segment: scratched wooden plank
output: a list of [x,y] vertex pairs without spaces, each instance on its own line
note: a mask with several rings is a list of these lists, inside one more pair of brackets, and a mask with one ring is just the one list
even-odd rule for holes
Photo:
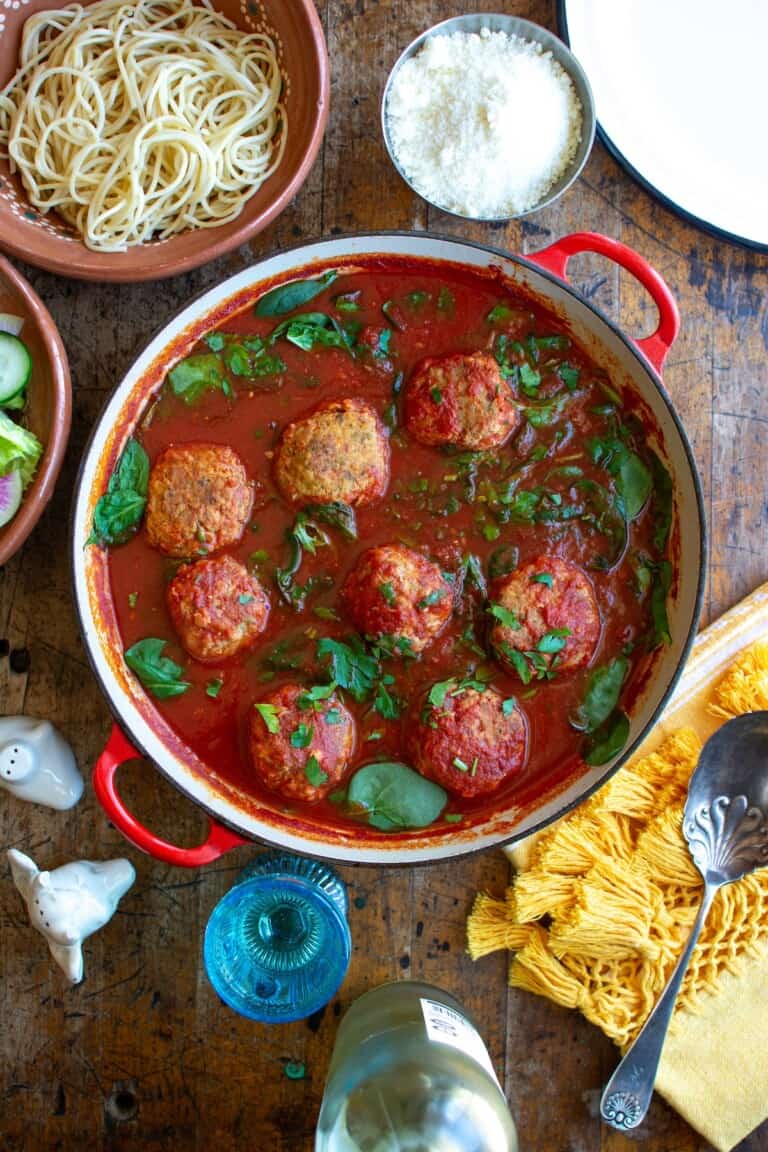
[[[0,1143],[9,1152],[58,1150],[201,1152],[214,1142],[225,1152],[250,1146],[277,1152],[309,1152],[332,1042],[340,1015],[356,995],[376,983],[409,974],[444,986],[463,999],[479,1023],[511,1100],[525,1147],[555,1152],[629,1152],[705,1152],[706,1144],[659,1101],[632,1141],[599,1127],[596,1101],[616,1058],[612,1046],[580,1018],[524,993],[507,992],[503,954],[473,966],[464,953],[464,918],[475,889],[503,890],[507,866],[500,853],[408,872],[347,868],[355,949],[347,981],[327,1011],[308,1022],[268,1030],[238,1018],[220,1003],[202,974],[199,949],[207,916],[252,852],[245,848],[204,871],[186,874],[134,854],[102,817],[89,790],[74,813],[53,815],[0,796],[0,846],[18,845],[46,864],[72,857],[130,854],[139,877],[111,924],[86,945],[86,983],[66,990],[45,957],[44,943],[26,923],[20,900],[7,879],[0,884],[0,965],[3,1012]],[[429,228],[530,252],[571,230],[594,229],[621,238],[647,256],[668,279],[681,304],[685,325],[667,368],[667,383],[690,433],[713,512],[713,610],[719,611],[766,575],[764,456],[766,260],[709,240],[654,203],[597,147],[580,182],[563,200],[533,219],[501,228],[467,224],[427,210],[390,169],[378,132],[379,100],[387,69],[410,38],[432,22],[463,10],[483,10],[484,0],[447,5],[436,0],[324,0],[320,5],[332,53],[332,110],[322,156],[297,200],[261,238],[201,270],[157,285],[113,286],[79,284],[26,268],[57,320],[69,350],[76,390],[73,436],[58,494],[24,553],[0,574],[0,637],[30,652],[29,672],[12,673],[7,655],[0,655],[0,709],[50,715],[72,742],[86,772],[109,730],[109,714],[86,666],[68,591],[67,517],[76,468],[90,427],[105,397],[151,334],[194,294],[268,253],[318,236],[372,228]],[[651,326],[654,312],[636,284],[600,259],[581,258],[571,266],[572,280],[607,314],[638,334]],[[205,822],[147,769],[135,766],[123,773],[125,792],[149,826],[188,844],[200,839]],[[505,9],[554,27],[553,0],[507,3]],[[766,1126],[739,1152],[766,1152]],[[288,1080],[286,1061],[305,1064],[304,1080]]]

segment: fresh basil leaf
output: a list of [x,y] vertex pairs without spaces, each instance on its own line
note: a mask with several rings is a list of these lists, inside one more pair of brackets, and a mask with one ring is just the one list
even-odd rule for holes
[[673,489],[671,477],[656,453],[651,451],[649,455],[653,485],[653,545],[661,553],[665,551],[671,528],[673,513]]
[[552,589],[553,585],[553,579],[551,574],[547,572],[540,572],[542,573],[537,573],[531,576],[530,582],[535,583],[539,583],[546,586],[547,588]]
[[357,539],[357,527],[355,510],[351,506],[339,501],[335,501],[325,504],[311,504],[306,507],[306,512],[315,519],[340,530],[350,540]]
[[635,453],[627,452],[620,460],[615,478],[617,494],[620,499],[624,514],[628,522],[635,520],[646,504],[651,492],[652,484],[651,474],[643,462]]
[[592,438],[587,441],[587,449],[593,462],[605,468],[614,480],[619,510],[628,523],[636,519],[646,504],[651,492],[652,484],[651,473],[641,459],[618,437]]
[[183,668],[162,654],[167,642],[161,639],[151,637],[139,641],[125,651],[125,661],[147,690],[158,699],[168,699],[182,695],[191,687],[190,683],[182,679]]
[[98,501],[94,510],[92,530],[88,542],[108,546],[125,542],[137,529],[145,511],[149,476],[149,461],[145,449],[132,437],[128,441],[108,484],[107,491]]
[[204,341],[212,352],[219,352],[223,350],[225,346],[225,337],[219,332],[214,332],[204,336]]
[[629,735],[630,723],[628,718],[621,710],[615,710],[603,724],[586,738],[583,748],[583,759],[589,766],[600,766],[612,759],[622,750],[626,743]]
[[654,567],[654,580],[651,592],[651,612],[654,634],[653,638],[655,646],[671,644],[671,636],[666,603],[672,580],[672,564],[667,561],[662,561]]
[[604,724],[617,707],[621,690],[629,670],[629,662],[625,657],[621,656],[614,659],[608,664],[594,669],[589,676],[584,697],[575,715],[570,721],[571,725],[581,731],[592,733]]
[[502,576],[510,573],[518,568],[519,558],[519,549],[515,546],[508,546],[495,550],[491,555],[489,561],[489,575],[492,580]]
[[221,359],[216,353],[189,356],[177,363],[167,376],[174,395],[180,398],[188,405],[195,403],[208,390],[223,390],[226,382]]
[[317,548],[328,545],[329,539],[326,534],[302,511],[297,516],[291,532],[298,544],[312,555],[316,554]]
[[369,825],[381,831],[399,831],[404,829],[426,827],[436,820],[447,804],[448,798],[444,790],[406,765],[398,762],[383,762],[365,765],[354,774],[348,787],[347,802],[351,810],[365,811]]
[[336,280],[338,272],[331,270],[316,279],[296,280],[272,289],[259,299],[255,307],[255,315],[262,317],[284,315],[306,304],[319,295]]

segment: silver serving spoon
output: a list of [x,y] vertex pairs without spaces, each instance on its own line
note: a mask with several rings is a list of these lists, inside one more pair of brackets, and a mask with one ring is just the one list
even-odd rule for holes
[[638,1036],[617,1067],[604,1092],[600,1108],[602,1119],[622,1132],[639,1126],[649,1107],[666,1033],[683,976],[717,890],[768,863],[768,710],[742,715],[726,723],[705,743],[690,782],[683,818],[683,831],[694,862],[706,882],[702,902],[686,946],[662,994]]

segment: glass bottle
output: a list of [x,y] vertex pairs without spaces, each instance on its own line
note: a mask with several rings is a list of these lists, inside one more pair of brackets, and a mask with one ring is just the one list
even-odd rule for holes
[[336,993],[347,971],[351,950],[346,890],[337,873],[321,862],[272,850],[256,858],[241,874],[231,889],[214,908],[206,928],[203,951],[206,973],[219,996],[235,1011],[260,1022],[279,1023],[302,1019],[320,1009]]
[[377,987],[355,1001],[343,1019],[338,1032],[316,1132],[315,1152],[518,1152],[515,1126],[485,1046],[468,1014],[451,995],[431,985],[415,981],[402,981]]

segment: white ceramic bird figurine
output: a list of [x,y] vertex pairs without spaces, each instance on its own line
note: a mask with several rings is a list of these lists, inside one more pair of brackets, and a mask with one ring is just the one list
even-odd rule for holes
[[49,722],[25,716],[0,717],[0,785],[18,798],[62,810],[72,808],[79,800],[83,791],[83,782],[70,746]]
[[118,903],[134,882],[135,870],[126,858],[103,862],[77,861],[66,864],[52,871],[40,871],[32,859],[16,849],[9,849],[8,856],[14,883],[24,899],[32,925],[46,938],[53,958],[73,984],[81,982],[83,975],[82,941],[107,923],[114,913]]

